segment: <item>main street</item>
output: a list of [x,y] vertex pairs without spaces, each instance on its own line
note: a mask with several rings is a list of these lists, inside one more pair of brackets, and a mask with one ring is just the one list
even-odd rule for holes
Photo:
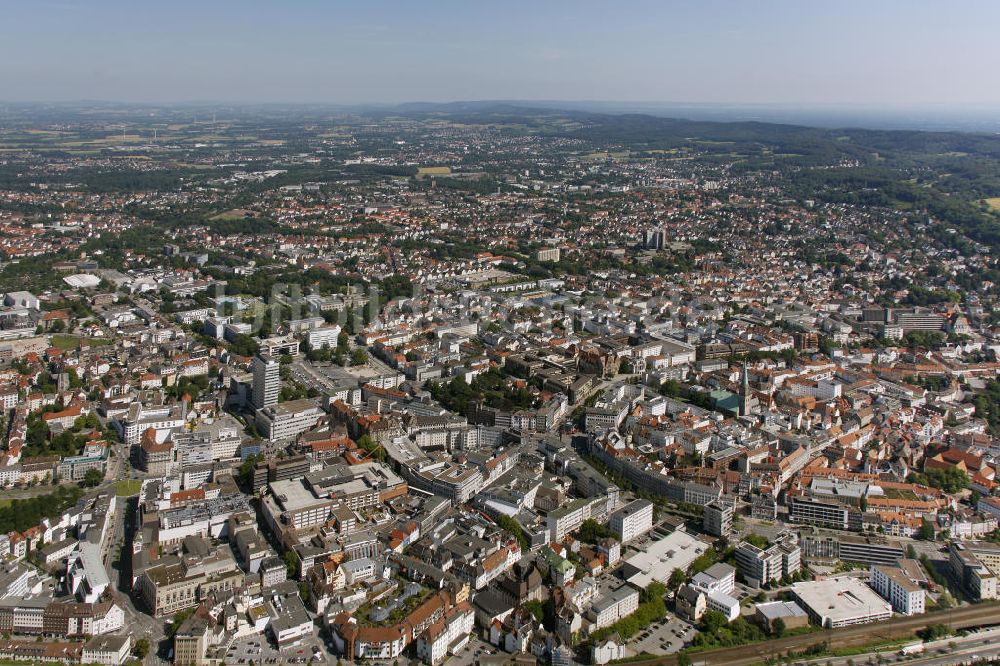
[[[163,622],[137,608],[132,597],[132,545],[138,527],[137,496],[116,496],[116,506],[104,561],[109,578],[118,590],[118,599],[125,613],[125,622],[135,640],[146,638],[150,644],[150,651],[144,663],[163,665],[168,663],[165,657],[167,647]],[[117,494],[119,482],[140,479],[141,475],[128,464],[127,446],[117,441],[114,446],[115,455],[104,482],[96,490]]]

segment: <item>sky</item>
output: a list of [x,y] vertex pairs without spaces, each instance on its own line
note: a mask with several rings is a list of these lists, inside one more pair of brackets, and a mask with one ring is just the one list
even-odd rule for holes
[[493,0],[355,0],[197,0],[0,0],[0,100],[8,102],[99,100],[133,102],[331,103],[338,104],[476,100],[587,100],[716,104],[853,105],[873,107],[1000,108],[1000,2],[993,0],[607,0]]

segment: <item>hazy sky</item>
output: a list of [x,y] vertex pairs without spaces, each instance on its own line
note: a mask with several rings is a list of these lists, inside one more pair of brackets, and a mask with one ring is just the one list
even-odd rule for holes
[[1000,107],[1000,1],[924,0],[610,0],[603,2],[588,0],[428,0],[339,2],[335,0],[140,0],[136,1],[0,0],[0,101],[96,99],[126,101],[326,102],[331,103],[516,99],[867,105],[879,106],[976,105]]

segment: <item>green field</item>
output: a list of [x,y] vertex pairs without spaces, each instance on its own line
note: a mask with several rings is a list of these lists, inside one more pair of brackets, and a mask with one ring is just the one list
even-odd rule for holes
[[612,159],[624,159],[630,156],[630,151],[614,151],[610,152],[602,151],[600,152],[594,152],[582,155],[580,159],[588,161]]
[[51,336],[50,344],[53,346],[63,350],[72,350],[77,348],[82,340],[91,346],[103,346],[110,345],[112,341],[105,338],[81,338],[83,337],[64,334],[55,334]]
[[451,175],[451,168],[447,166],[431,166],[427,167],[418,167],[418,175]]
[[142,484],[141,480],[135,479],[118,480],[116,487],[116,494],[119,496],[130,496],[138,493]]
[[222,220],[229,221],[246,219],[244,218],[248,215],[253,215],[252,211],[248,211],[243,209],[233,209],[224,211],[212,217],[213,220]]

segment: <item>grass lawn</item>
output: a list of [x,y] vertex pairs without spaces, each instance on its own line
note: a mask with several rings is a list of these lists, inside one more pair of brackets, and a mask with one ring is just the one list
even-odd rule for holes
[[451,168],[447,166],[432,166],[428,167],[418,167],[418,175],[451,175]]
[[128,479],[124,480],[117,481],[116,492],[117,496],[130,496],[138,493],[142,484],[141,480],[135,479]]
[[247,215],[253,215],[252,211],[241,209],[229,209],[231,210],[224,211],[212,217],[213,220],[222,220],[227,221],[240,220],[244,219]]
[[0,499],[0,508],[5,508],[11,505],[11,504],[13,500],[9,499]]
[[82,339],[91,346],[104,346],[109,345],[113,342],[109,339],[101,338],[83,338],[78,336],[63,334],[55,334],[51,336],[51,345],[63,350],[71,350],[76,349]]
[[988,198],[984,201],[990,209],[994,211],[1000,211],[1000,197],[994,197],[992,198]]

